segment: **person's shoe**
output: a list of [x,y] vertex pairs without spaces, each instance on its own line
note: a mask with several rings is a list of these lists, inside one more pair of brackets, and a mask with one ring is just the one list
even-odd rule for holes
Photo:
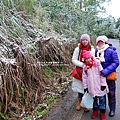
[[91,116],[92,119],[95,119],[98,115],[98,110],[93,110],[93,112]]
[[112,117],[116,114],[115,113],[113,110],[109,112],[109,116]]
[[80,98],[78,98],[78,102],[76,108],[77,111],[81,110],[82,107],[80,105],[82,99]]
[[106,120],[106,114],[104,112],[100,112],[100,119],[102,120]]
[[88,108],[84,108],[84,112],[89,112],[89,109]]

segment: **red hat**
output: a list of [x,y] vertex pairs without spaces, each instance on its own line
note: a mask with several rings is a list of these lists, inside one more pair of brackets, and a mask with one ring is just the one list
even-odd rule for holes
[[83,50],[82,53],[82,55],[84,59],[85,60],[89,58],[93,58],[93,57],[90,52],[90,51]]

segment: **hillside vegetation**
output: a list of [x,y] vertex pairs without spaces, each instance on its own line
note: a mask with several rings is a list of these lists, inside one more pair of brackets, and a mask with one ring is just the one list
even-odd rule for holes
[[[78,45],[79,38],[82,33],[87,33],[91,35],[92,44],[94,44],[95,37],[100,34],[110,33],[112,32],[117,37],[119,32],[113,32],[119,30],[119,19],[117,22],[117,28],[112,28],[113,24],[115,21],[113,17],[109,18],[109,24],[104,22],[108,20],[108,18],[103,19],[98,16],[99,10],[97,10],[97,5],[104,13],[104,9],[99,5],[106,0],[100,0],[99,2],[92,0],[83,0],[82,2],[74,0],[31,0],[1,0],[0,3],[0,105],[0,119],[5,120],[9,119],[10,120],[26,120],[37,119],[41,117],[48,112],[52,104],[54,104],[57,99],[64,95],[67,90],[71,82],[71,78],[70,73],[73,67],[71,60],[72,55],[74,48]],[[110,28],[106,31],[106,27]]]

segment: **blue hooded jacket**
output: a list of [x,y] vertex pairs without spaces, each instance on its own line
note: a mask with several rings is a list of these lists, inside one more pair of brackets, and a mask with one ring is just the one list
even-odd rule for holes
[[[109,44],[109,46],[104,52],[104,54],[105,62],[101,62],[101,64],[103,68],[103,70],[101,71],[104,75],[105,77],[112,72],[115,72],[117,68],[119,65],[119,60],[116,50],[116,48],[111,45],[113,44]],[[97,53],[98,51],[96,48],[95,53],[95,57],[97,57]]]

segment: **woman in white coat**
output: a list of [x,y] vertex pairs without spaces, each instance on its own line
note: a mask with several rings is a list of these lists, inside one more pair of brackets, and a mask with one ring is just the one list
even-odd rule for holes
[[[83,68],[84,64],[83,62],[82,51],[84,50],[91,51],[91,53],[94,57],[95,51],[94,47],[90,45],[90,38],[88,34],[83,34],[80,38],[80,44],[79,42],[78,47],[76,47],[73,53],[72,59],[72,63],[76,66],[81,67]],[[78,103],[76,107],[76,110],[81,110],[81,106],[80,105],[84,92],[83,86],[82,84],[82,80],[79,80],[73,77],[72,89],[73,91],[78,93]],[[89,111],[88,109],[84,109],[84,111]]]

